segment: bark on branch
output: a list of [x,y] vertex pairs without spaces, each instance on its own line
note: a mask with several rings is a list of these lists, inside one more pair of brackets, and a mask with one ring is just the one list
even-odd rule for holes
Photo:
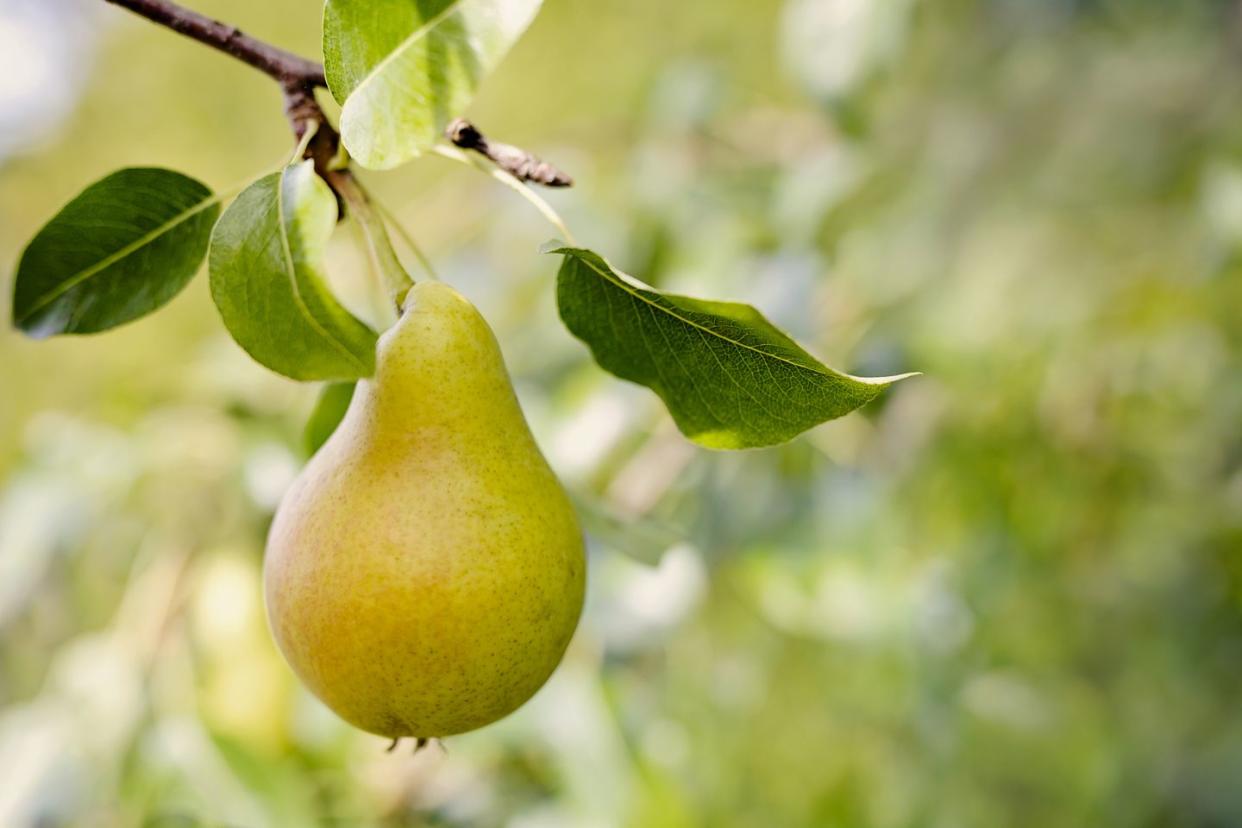
[[166,0],[105,0],[195,40],[224,52],[272,77],[285,86],[326,87],[326,81],[322,65],[249,36],[236,27],[216,20]]
[[471,150],[479,153],[519,180],[556,188],[572,186],[573,182],[569,175],[523,149],[486,138],[478,128],[464,118],[458,118],[446,128],[446,135],[453,144],[462,149]]
[[[339,146],[339,135],[329,122],[315,98],[315,90],[327,86],[323,65],[247,35],[235,26],[218,21],[168,0],[104,0],[227,54],[259,70],[280,83],[285,97],[285,111],[296,136],[300,139],[313,122],[317,131],[308,145],[307,156],[314,159],[321,177],[330,180],[329,165],[335,161]],[[447,136],[456,146],[479,153],[520,180],[555,187],[570,187],[573,181],[568,175],[526,151],[511,145],[489,140],[468,121],[459,118],[448,127]]]

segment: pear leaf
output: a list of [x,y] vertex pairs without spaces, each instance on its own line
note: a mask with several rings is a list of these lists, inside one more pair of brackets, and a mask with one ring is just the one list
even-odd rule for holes
[[682,433],[703,446],[716,449],[760,448],[785,442],[813,426],[844,415],[871,401],[891,384],[912,374],[870,379],[841,374],[821,364],[751,306],[737,303],[708,301],[662,293],[641,287],[589,250],[565,247],[550,251],[565,255],[556,283],[560,315],[571,332],[589,346],[598,364],[618,377],[647,386],[661,397]]
[[60,334],[85,334],[104,331],[151,313],[175,297],[196,273],[206,253],[211,230],[219,214],[219,201],[204,184],[177,172],[156,168],[127,168],[111,174],[86,188],[40,230],[21,256],[15,280],[12,310],[13,326],[37,339]]
[[356,386],[355,382],[326,383],[321,390],[313,410],[306,424],[303,434],[303,443],[307,456],[313,456],[333,434],[343,419],[353,398]]
[[414,158],[440,140],[447,123],[464,112],[486,74],[495,67],[537,14],[542,0],[326,0],[324,22],[325,68],[330,90],[343,108],[339,125],[348,153],[364,166],[374,169],[388,169]]
[[336,199],[329,187],[315,174],[311,161],[305,161],[260,179],[245,189],[225,212],[212,235],[209,259],[211,293],[227,329],[240,346],[260,364],[296,380],[353,380],[374,372],[376,333],[341,306],[327,287],[322,261],[338,216]]

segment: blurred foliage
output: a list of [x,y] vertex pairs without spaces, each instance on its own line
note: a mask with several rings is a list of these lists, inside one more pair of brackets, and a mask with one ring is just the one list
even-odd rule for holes
[[[778,449],[722,455],[689,447],[648,392],[604,375],[555,319],[552,260],[535,252],[551,233],[512,193],[430,158],[374,185],[451,280],[493,320],[539,441],[583,504],[592,533],[591,592],[583,625],[562,669],[531,704],[501,724],[414,756],[384,754],[381,740],[349,730],[299,688],[267,637],[259,582],[263,536],[273,507],[302,460],[301,431],[318,393],[263,372],[226,339],[199,279],[163,313],[101,338],[35,343],[0,332],[0,824],[7,826],[941,826],[1237,826],[1242,818],[1242,314],[1242,27],[1235,4],[1190,0],[808,0],[696,3],[551,0],[472,112],[496,136],[529,145],[572,172],[580,186],[551,196],[582,240],[659,287],[754,303],[821,357],[859,374],[925,371],[862,411]],[[290,149],[275,88],[249,70],[89,0],[0,0],[6,67],[0,97],[21,93],[20,73],[80,85],[66,121],[0,160],[0,259],[14,263],[24,241],[84,183],[126,164],[169,164],[220,188],[265,171]],[[318,2],[202,0],[194,5],[307,54],[316,51]],[[94,67],[39,60],[88,29]],[[334,255],[344,294],[366,274],[343,245]]]

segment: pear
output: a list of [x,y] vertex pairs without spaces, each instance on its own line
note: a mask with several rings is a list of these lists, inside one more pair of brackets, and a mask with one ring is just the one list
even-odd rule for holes
[[585,562],[582,534],[566,494],[543,457],[520,410],[494,334],[477,310],[455,290],[440,283],[419,283],[409,292],[401,319],[379,339],[375,377],[361,382],[343,421],[289,489],[271,526],[265,561],[265,591],[271,630],[285,658],[307,686],[342,718],[363,730],[388,737],[440,738],[482,727],[516,710],[544,684],[560,661],[576,627],[584,600]]

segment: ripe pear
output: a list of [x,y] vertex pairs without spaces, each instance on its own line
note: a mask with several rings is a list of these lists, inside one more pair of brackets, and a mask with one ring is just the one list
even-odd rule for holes
[[343,719],[364,730],[388,737],[442,737],[479,728],[515,711],[545,683],[560,661],[576,627],[584,599],[585,563],[582,534],[566,494],[543,457],[520,410],[494,334],[477,310],[455,290],[440,283],[418,283],[408,295],[400,321],[379,339],[375,377],[360,382],[345,418],[287,492],[270,531],[265,562],[265,591],[271,629],[287,661],[310,689]]

